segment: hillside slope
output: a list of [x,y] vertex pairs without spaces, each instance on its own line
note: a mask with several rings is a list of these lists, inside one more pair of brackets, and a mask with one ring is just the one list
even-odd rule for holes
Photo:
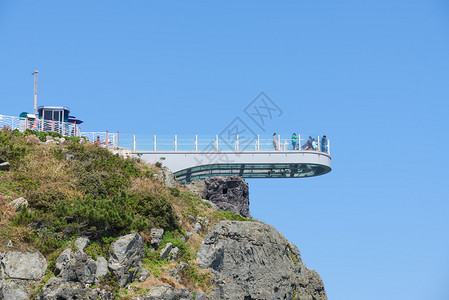
[[[1,266],[0,299],[81,299],[112,299],[116,298],[157,299],[326,299],[324,288],[318,274],[308,271],[302,263],[298,250],[273,228],[265,230],[263,236],[255,237],[244,233],[267,225],[228,211],[219,211],[214,204],[199,197],[204,191],[196,193],[170,179],[167,187],[167,173],[158,166],[145,164],[138,159],[124,159],[99,146],[78,138],[68,138],[29,131],[24,133],[2,129],[0,133],[0,163],[9,163],[0,174],[0,254]],[[260,278],[267,268],[277,268],[272,279],[265,277],[265,282],[260,286]],[[264,240],[276,236],[270,251],[278,255],[265,255],[267,249]],[[209,261],[204,257],[219,257],[222,265]],[[230,263],[229,257],[241,257],[237,265]],[[223,233],[232,227],[235,233],[231,238]],[[242,244],[238,248],[229,239],[238,239]],[[242,247],[252,252],[243,256],[239,252]],[[276,256],[284,262],[280,265],[272,262]]]

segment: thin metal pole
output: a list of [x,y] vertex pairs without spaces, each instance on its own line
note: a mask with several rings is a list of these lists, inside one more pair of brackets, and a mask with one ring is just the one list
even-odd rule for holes
[[327,153],[330,154],[330,140],[328,140],[328,148],[327,146],[328,150],[327,148]]
[[257,135],[257,149],[259,152],[260,148],[260,137],[261,136]]
[[117,149],[119,146],[119,131],[117,131]]
[[235,144],[235,150],[238,151],[239,151],[239,137],[237,134]]
[[175,135],[175,141],[174,139],[175,146],[174,144],[175,148],[174,150],[177,151],[177,135]]
[[198,137],[199,136],[195,135],[195,151],[198,151]]
[[276,150],[280,150],[281,144],[280,145],[281,138],[279,134],[278,136],[278,149]]
[[106,131],[106,141],[105,142],[107,147],[108,145],[108,141],[109,143],[108,136],[108,131]]
[[157,149],[156,140],[156,135],[154,135],[154,151],[158,150]]
[[320,138],[318,135],[317,139],[317,143],[318,143],[317,147],[318,151],[321,151],[320,146]]
[[218,135],[216,135],[216,141],[215,150],[218,151]]
[[136,149],[136,136],[134,133],[133,138],[133,150],[135,153]]

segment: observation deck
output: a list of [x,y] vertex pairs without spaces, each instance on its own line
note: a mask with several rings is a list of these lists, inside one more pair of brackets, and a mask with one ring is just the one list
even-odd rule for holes
[[[82,121],[68,118],[68,122],[64,122],[55,120],[40,119],[33,115],[29,118],[27,113],[19,117],[0,115],[0,128],[5,127],[22,131],[29,129],[37,131],[58,132],[65,136],[84,136],[91,142],[95,142],[104,147],[140,157],[145,161],[153,164],[160,163],[172,170],[176,179],[183,183],[215,176],[229,176],[236,175],[246,178],[299,178],[323,175],[331,171],[330,140],[323,140],[318,137],[303,139],[298,134],[297,141],[297,146],[294,150],[290,138],[282,140],[279,134],[274,142],[273,138],[261,139],[259,135],[252,138],[238,137],[224,139],[218,135],[212,138],[200,139],[196,136],[192,138],[181,138],[176,135],[171,138],[161,138],[154,135],[152,139],[136,139],[136,135],[104,132],[82,132],[78,126]],[[39,107],[48,110],[54,115],[59,113],[59,120],[62,120],[64,107]]]
[[[183,183],[215,176],[229,176],[236,175],[246,178],[299,178],[323,175],[331,171],[331,158],[329,150],[330,146],[329,140],[320,141],[320,137],[305,139],[298,138],[299,142],[295,150],[290,139],[282,139],[278,136],[275,149],[273,139],[262,139],[258,136],[252,139],[242,139],[237,136],[233,139],[223,139],[217,136],[213,139],[198,139],[198,137],[183,139],[178,137],[162,139],[154,136],[152,140],[138,140],[132,135],[132,154],[139,157],[149,163],[160,163],[172,170],[176,179]],[[120,141],[124,140],[120,134]]]

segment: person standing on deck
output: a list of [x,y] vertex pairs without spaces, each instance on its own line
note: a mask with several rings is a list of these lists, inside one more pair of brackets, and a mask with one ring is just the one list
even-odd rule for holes
[[294,150],[298,149],[296,147],[297,142],[297,138],[296,133],[293,133],[292,137],[291,138],[293,150]]
[[274,133],[273,136],[273,144],[274,150],[278,150],[277,137],[276,133]]
[[323,137],[321,141],[321,150],[322,152],[326,152],[327,154],[328,150],[328,143],[326,135],[323,135]]

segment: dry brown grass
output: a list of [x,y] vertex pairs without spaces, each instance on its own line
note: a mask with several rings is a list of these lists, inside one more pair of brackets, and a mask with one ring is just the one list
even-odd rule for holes
[[[2,196],[0,196],[0,251],[9,251],[14,250],[24,252],[30,248],[27,242],[27,238],[31,232],[27,227],[21,226],[13,226],[9,223],[16,217],[16,212],[8,203],[9,201]],[[13,247],[7,247],[8,241],[12,241]]]

